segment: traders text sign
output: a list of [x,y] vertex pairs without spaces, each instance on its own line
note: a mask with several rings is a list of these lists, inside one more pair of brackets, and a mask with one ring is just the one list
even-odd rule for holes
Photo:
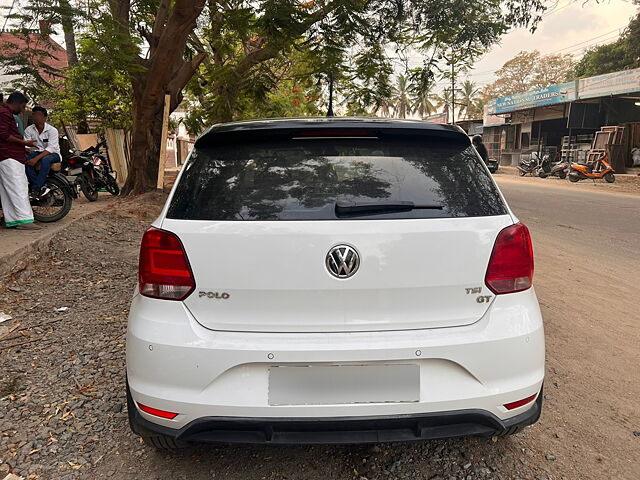
[[503,97],[496,98],[495,111],[488,113],[504,113],[542,106],[570,102],[576,100],[576,82],[566,82],[568,83],[556,84],[525,92]]

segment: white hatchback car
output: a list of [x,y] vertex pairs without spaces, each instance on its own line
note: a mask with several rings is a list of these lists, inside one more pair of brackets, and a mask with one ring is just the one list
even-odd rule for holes
[[538,420],[541,412],[545,357],[543,323],[532,283],[533,255],[528,229],[515,218],[465,133],[460,128],[414,121],[347,118],[320,118],[239,122],[214,126],[199,138],[161,213],[142,238],[138,287],[131,305],[127,341],[128,412],[132,429],[154,447],[172,449],[199,442],[296,444],[375,442],[514,433]]

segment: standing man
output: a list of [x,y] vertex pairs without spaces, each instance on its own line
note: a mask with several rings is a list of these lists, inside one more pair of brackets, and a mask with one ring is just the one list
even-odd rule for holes
[[[37,106],[32,109],[32,119],[34,123],[25,129],[25,140],[35,142],[35,151],[27,156],[26,173],[30,183],[33,194],[37,199],[49,192],[44,189],[45,182],[51,167],[51,163],[61,162],[58,132],[56,128],[47,123],[48,113],[44,107]],[[40,161],[40,168],[37,172],[35,168]]]
[[28,184],[25,172],[25,146],[36,146],[34,141],[25,141],[19,132],[14,116],[24,111],[28,100],[21,92],[15,92],[8,96],[6,104],[0,104],[0,199],[7,227],[22,230],[40,230],[40,227],[33,224],[34,220],[28,194]]

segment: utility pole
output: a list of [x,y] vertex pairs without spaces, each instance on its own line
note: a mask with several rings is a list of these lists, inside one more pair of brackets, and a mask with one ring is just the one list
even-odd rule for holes
[[452,54],[450,61],[451,67],[451,98],[452,118],[452,122],[451,120],[452,125],[455,125],[455,77],[454,70],[453,51]]
[[333,105],[333,93],[334,85],[333,72],[331,72],[329,76],[329,102],[327,114],[327,117],[332,117],[334,116]]

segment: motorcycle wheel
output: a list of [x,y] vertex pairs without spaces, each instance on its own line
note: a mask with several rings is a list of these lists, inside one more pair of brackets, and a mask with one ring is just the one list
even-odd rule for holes
[[579,181],[580,179],[578,175],[576,174],[570,174],[569,176],[569,180],[574,183]]
[[608,173],[604,175],[604,179],[609,183],[613,183],[615,181],[615,177],[613,173],[612,172],[608,172]]
[[79,182],[81,190],[88,201],[93,202],[98,199],[98,189],[96,185],[94,180],[87,174],[83,172],[79,179]]
[[527,172],[522,170],[519,170],[520,177],[521,176],[525,176]]
[[114,196],[115,196],[119,195],[120,191],[120,189],[117,183],[114,178],[107,174],[108,178],[105,188],[108,192]]
[[49,177],[45,182],[45,186],[51,190],[44,198],[31,201],[31,206],[33,211],[34,219],[39,222],[47,223],[56,221],[61,219],[67,215],[71,208],[73,199],[63,183],[54,177]]
[[566,179],[567,175],[567,173],[565,171],[561,171],[558,175],[561,180],[562,178],[562,180]]
[[541,178],[547,178],[548,174],[546,173],[542,170],[541,169],[538,173],[538,176]]

